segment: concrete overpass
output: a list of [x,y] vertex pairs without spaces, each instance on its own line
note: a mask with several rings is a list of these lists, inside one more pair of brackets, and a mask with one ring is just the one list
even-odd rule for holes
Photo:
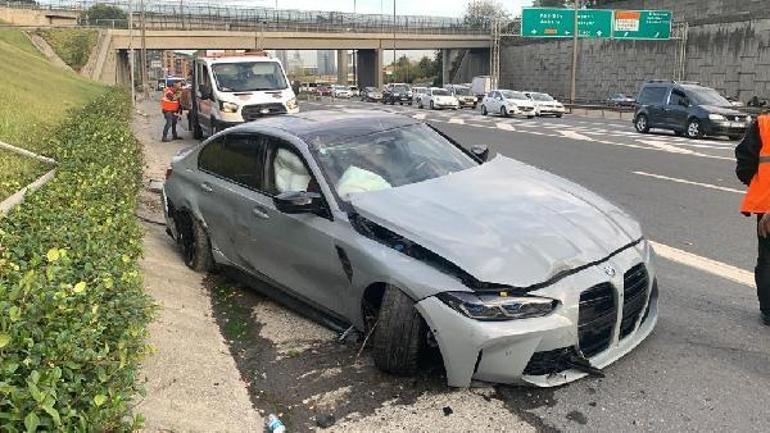
[[[340,30],[332,31],[303,31],[295,30],[245,31],[207,30],[146,30],[146,48],[154,50],[233,49],[252,49],[258,47],[266,49],[291,49],[314,50],[319,49],[356,50],[358,82],[360,86],[383,86],[383,54],[389,50],[432,49],[444,49],[445,75],[451,61],[460,53],[464,53],[463,64],[475,64],[474,71],[484,71],[489,59],[490,36],[485,34],[433,33]],[[138,49],[141,45],[140,32],[135,30],[131,41],[128,29],[108,29],[100,40],[99,56],[105,58],[97,60],[96,78],[107,83],[125,84],[128,80],[128,48]]]

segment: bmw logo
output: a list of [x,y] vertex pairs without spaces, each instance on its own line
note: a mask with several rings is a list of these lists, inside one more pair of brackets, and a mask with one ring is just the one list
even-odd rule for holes
[[608,264],[607,264],[603,266],[603,270],[607,276],[611,278],[615,276],[616,274],[616,270],[612,265]]

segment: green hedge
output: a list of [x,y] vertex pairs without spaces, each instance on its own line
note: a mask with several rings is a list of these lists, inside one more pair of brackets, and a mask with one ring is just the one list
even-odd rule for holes
[[134,216],[137,194],[141,184],[142,161],[139,147],[128,126],[130,106],[124,91],[111,89],[71,117],[50,141],[59,165],[56,177],[6,217],[0,220],[0,431],[124,431],[132,428],[131,405],[140,389],[136,383],[138,362],[146,351],[146,327],[154,311],[150,299],[144,292],[137,261],[142,251],[142,230]]

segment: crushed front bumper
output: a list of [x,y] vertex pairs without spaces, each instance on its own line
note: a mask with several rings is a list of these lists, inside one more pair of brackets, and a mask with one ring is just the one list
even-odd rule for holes
[[[555,311],[545,317],[506,321],[478,321],[464,316],[435,297],[426,298],[417,303],[416,307],[426,321],[438,343],[444,363],[449,386],[468,387],[472,380],[511,384],[527,384],[542,387],[558,386],[587,376],[586,369],[571,368],[567,358],[573,354],[581,354],[581,338],[586,346],[588,341],[579,330],[581,302],[581,294],[594,287],[608,284],[614,288],[615,310],[606,347],[586,357],[591,367],[599,369],[606,367],[632,350],[650,334],[657,322],[657,287],[651,249],[644,243],[627,249],[603,263],[567,277],[547,288],[535,291],[530,294],[559,300],[560,304]],[[623,313],[625,285],[629,272],[643,263],[647,273],[647,282],[644,293],[643,307],[633,321],[624,321]],[[607,272],[609,265],[613,269],[612,276]]]

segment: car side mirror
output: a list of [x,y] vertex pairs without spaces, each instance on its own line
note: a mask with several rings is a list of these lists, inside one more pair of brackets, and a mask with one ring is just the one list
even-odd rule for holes
[[473,155],[483,163],[487,161],[489,156],[489,147],[486,145],[479,144],[471,146],[470,151]]
[[320,214],[323,208],[323,203],[321,195],[315,192],[297,191],[286,191],[273,197],[274,204],[279,211],[286,214],[296,214],[307,213]]

